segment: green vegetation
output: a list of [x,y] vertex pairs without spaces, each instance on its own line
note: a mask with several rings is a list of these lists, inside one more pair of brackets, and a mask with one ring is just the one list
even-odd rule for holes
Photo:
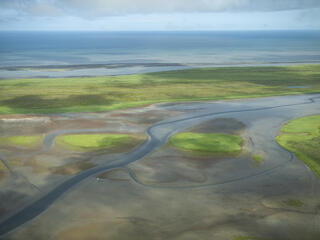
[[68,149],[78,151],[78,150],[83,151],[92,151],[110,149],[112,150],[132,147],[138,143],[143,138],[124,134],[74,134],[72,135],[67,135],[59,136],[55,139],[55,143],[59,145]]
[[4,173],[8,171],[8,168],[4,165],[2,161],[0,161],[0,179],[1,177],[1,173]]
[[169,143],[175,147],[182,150],[211,153],[239,153],[241,150],[241,144],[243,140],[237,136],[226,134],[218,134],[210,133],[206,134],[202,133],[184,132],[186,133],[181,133],[174,135],[169,139]]
[[[79,112],[100,111],[132,107],[157,102],[226,99],[281,95],[320,92],[320,65],[300,65],[298,66],[276,67],[240,67],[218,68],[205,68],[142,74],[118,76],[72,78],[32,79],[9,79],[0,81],[0,114],[25,113]],[[304,88],[287,88],[296,85],[311,86]]]
[[42,135],[35,135],[31,136],[0,136],[0,144],[4,145],[8,145],[18,147],[29,148],[33,148],[37,145],[40,144],[43,137]]
[[251,236],[236,236],[231,239],[233,240],[261,240],[263,239]]
[[284,148],[293,153],[301,160],[311,168],[320,179],[320,115],[316,115],[295,119],[290,121],[281,128],[282,134],[276,137],[276,142]]
[[320,115],[314,115],[312,116],[304,117],[295,119],[290,121],[281,128],[281,131],[284,133],[315,133],[319,132],[320,124]]
[[253,160],[254,160],[258,163],[260,163],[264,160],[263,159],[260,155],[254,155],[252,156]]
[[304,205],[303,202],[302,202],[299,200],[292,199],[288,199],[288,200],[283,201],[284,204],[289,206],[292,207],[302,207]]

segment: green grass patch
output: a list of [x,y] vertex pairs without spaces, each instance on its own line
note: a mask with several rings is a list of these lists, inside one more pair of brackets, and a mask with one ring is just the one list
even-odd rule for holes
[[316,175],[320,178],[320,115],[311,116],[295,119],[290,121],[281,128],[282,134],[276,137],[277,143],[281,146],[294,154],[314,171]]
[[[8,168],[4,165],[2,161],[0,161],[0,172],[2,172],[3,173],[8,171]],[[1,174],[0,173],[0,175],[1,175]]]
[[262,163],[263,162],[263,158],[259,155],[254,155],[252,156],[253,160],[254,160],[258,163]]
[[202,133],[184,132],[186,133],[181,133],[174,135],[169,139],[169,143],[173,146],[179,149],[188,151],[210,153],[226,153],[232,154],[239,153],[241,150],[242,138],[232,135],[227,134],[223,134],[207,133],[209,134]]
[[39,143],[40,144],[43,138],[43,136],[41,135],[34,135],[32,136],[0,136],[0,144],[5,145],[13,146],[15,147],[32,148],[36,147]]
[[320,128],[320,115],[314,115],[312,116],[304,117],[295,119],[291,121],[290,121],[281,128],[281,131],[284,133],[310,133],[310,134],[319,132]]
[[288,200],[283,201],[284,204],[291,207],[302,207],[304,205],[303,202],[299,201],[301,200],[292,199],[288,199]]
[[[320,92],[320,65],[298,65],[300,66],[277,67],[239,67],[217,68],[204,68],[141,74],[118,76],[72,78],[56,78],[42,79],[38,78],[28,79],[9,79],[0,81],[0,114],[29,113],[79,112],[102,111],[132,107],[158,102],[228,99],[296,94]],[[311,86],[304,88],[287,88],[298,85]]]
[[249,236],[236,236],[231,239],[233,240],[264,240],[262,239],[257,237]]
[[59,136],[55,139],[55,143],[63,147],[71,150],[80,151],[92,151],[112,149],[114,150],[129,147],[131,147],[139,142],[143,138],[124,134],[73,134],[71,135],[65,135]]

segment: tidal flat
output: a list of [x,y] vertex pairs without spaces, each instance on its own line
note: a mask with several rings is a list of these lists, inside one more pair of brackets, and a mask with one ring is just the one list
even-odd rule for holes
[[[0,150],[1,159],[9,168],[1,174],[1,198],[11,201],[1,201],[0,236],[10,240],[29,239],[215,239],[219,240],[230,239],[314,240],[319,239],[319,216],[320,182],[316,175],[291,153],[279,146],[275,141],[282,125],[292,119],[320,113],[319,94],[300,95],[232,100],[185,102],[167,104],[163,103],[123,110],[114,110],[109,112],[1,115],[0,126],[3,136],[43,135],[42,144],[39,148],[28,148],[3,144]],[[240,151],[237,155],[204,155],[180,150],[169,144],[168,138],[180,133],[235,135],[243,140]],[[55,139],[66,134],[98,134],[124,134],[130,136],[137,136],[140,142],[115,152],[108,149],[87,152],[64,148],[55,144]],[[253,166],[252,161],[255,155],[264,156],[261,164]]]

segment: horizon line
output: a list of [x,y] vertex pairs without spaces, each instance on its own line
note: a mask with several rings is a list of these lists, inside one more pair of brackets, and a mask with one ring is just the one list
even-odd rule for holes
[[87,29],[79,30],[40,30],[41,29],[35,30],[26,30],[18,29],[10,30],[0,29],[0,32],[245,32],[266,31],[264,32],[273,31],[320,31],[320,29],[236,29],[214,30],[215,29],[209,30],[91,30]]

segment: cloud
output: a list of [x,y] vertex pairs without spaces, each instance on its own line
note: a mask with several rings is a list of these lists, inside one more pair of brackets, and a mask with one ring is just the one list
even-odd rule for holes
[[60,9],[56,7],[49,4],[43,3],[38,3],[33,5],[26,10],[26,13],[33,16],[59,16],[64,15],[63,11]]
[[0,6],[3,8],[15,8],[19,9],[20,7],[20,9],[31,5],[37,2],[35,1],[37,0],[1,0],[0,2]]
[[108,1],[98,0],[89,1],[83,0],[58,0],[57,3],[65,9],[83,15],[94,15],[98,16],[105,15],[113,15],[136,14],[163,13],[173,13],[196,12],[215,12],[224,11],[238,8],[245,4],[248,0],[175,0],[163,0],[159,1],[145,0],[106,0]]
[[0,12],[0,17],[4,15],[4,13],[9,12],[7,11],[15,12],[20,15],[39,16],[46,16],[44,17],[61,15],[63,14],[62,10],[55,6],[56,1],[54,0],[0,0],[0,8],[2,9]]
[[264,29],[320,29],[320,0],[0,0],[0,29],[11,30],[106,30],[187,30]]
[[0,0],[0,8],[5,9],[13,9],[23,14],[28,14],[34,16],[45,16],[60,15],[86,17],[95,17],[121,15],[135,14],[168,13],[190,13],[213,12],[239,12],[262,11],[273,11],[316,8],[320,6],[320,0]]

